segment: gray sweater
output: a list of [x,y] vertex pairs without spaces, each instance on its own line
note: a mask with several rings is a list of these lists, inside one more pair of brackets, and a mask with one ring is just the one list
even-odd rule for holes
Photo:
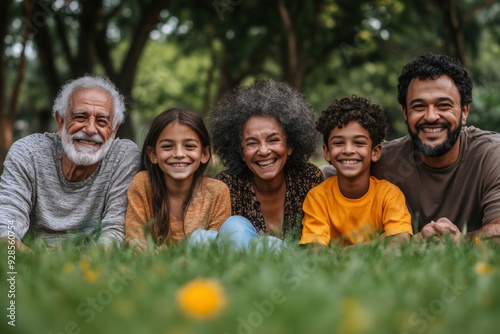
[[6,237],[14,232],[17,239],[22,240],[28,231],[36,237],[40,236],[50,244],[69,238],[82,238],[89,237],[101,244],[122,243],[124,239],[124,226],[127,203],[127,190],[134,176],[138,172],[140,165],[140,153],[136,144],[129,140],[115,139],[109,151],[97,169],[87,179],[77,182],[68,182],[63,175],[61,163],[62,149],[61,141],[56,133],[30,135],[15,142],[10,149],[4,163],[4,171],[0,179],[0,237]]

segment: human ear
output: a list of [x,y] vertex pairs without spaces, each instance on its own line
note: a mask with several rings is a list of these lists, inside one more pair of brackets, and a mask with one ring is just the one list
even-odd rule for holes
[[65,123],[63,118],[56,112],[55,115],[56,122],[58,130],[58,134],[61,138],[62,131]]
[[371,161],[374,162],[378,161],[380,159],[382,152],[382,148],[381,144],[377,144],[372,150],[372,154]]
[[202,164],[206,164],[209,160],[210,156],[210,148],[211,147],[207,146],[202,150],[201,157],[201,159],[200,160]]
[[407,112],[408,113],[406,106],[404,106],[403,108],[402,106],[402,111],[405,121],[406,122],[408,118]]
[[146,149],[147,154],[149,158],[152,163],[153,164],[157,164],[158,162],[157,156],[155,151],[153,147],[149,146]]
[[330,153],[327,145],[325,144],[322,145],[323,150],[324,158],[326,161],[330,163],[331,162]]
[[462,112],[462,116],[461,123],[462,121],[462,126],[464,126],[466,125],[466,121],[470,110],[470,104],[468,104],[464,106]]

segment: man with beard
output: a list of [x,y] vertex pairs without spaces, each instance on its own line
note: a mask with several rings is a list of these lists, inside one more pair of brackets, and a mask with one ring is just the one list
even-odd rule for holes
[[21,250],[25,248],[23,242],[29,236],[42,238],[48,245],[70,239],[75,242],[85,242],[94,241],[107,247],[114,243],[121,244],[124,238],[124,225],[127,202],[126,192],[132,179],[139,169],[140,154],[137,145],[130,140],[114,139],[119,126],[123,122],[125,110],[124,99],[113,83],[106,78],[87,75],[64,84],[54,102],[53,111],[59,133],[33,134],[14,142],[4,162],[4,171],[0,179],[0,237],[15,242]]
[[414,220],[414,226],[418,224],[417,238],[435,238],[440,239],[445,235],[450,235],[453,241],[491,239],[500,240],[500,134],[481,130],[471,126],[465,127],[472,100],[472,81],[466,70],[457,60],[441,55],[427,54],[405,65],[398,79],[398,97],[408,129],[409,135],[383,144],[383,152],[381,158],[372,168],[372,173],[375,177],[386,179],[400,187],[405,196]]

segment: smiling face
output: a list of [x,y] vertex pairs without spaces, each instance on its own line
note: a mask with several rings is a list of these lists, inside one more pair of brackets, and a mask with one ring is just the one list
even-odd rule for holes
[[103,159],[110,147],[114,138],[117,129],[113,129],[113,106],[111,97],[103,90],[96,88],[82,88],[74,92],[70,100],[70,104],[64,120],[59,114],[55,114],[58,127],[58,131],[62,141],[63,149],[66,158],[75,165],[82,166],[93,166]]
[[175,121],[173,121],[164,128],[158,138],[155,147],[148,147],[147,151],[149,158],[153,164],[158,164],[164,175],[165,181],[168,183],[187,180],[188,182],[192,182],[194,174],[202,163],[204,164],[208,162],[210,156],[209,147],[203,147],[200,139],[196,132],[188,126]]
[[254,116],[247,120],[243,128],[241,143],[243,150],[243,159],[248,167],[254,175],[255,178],[266,181],[274,180],[276,177],[284,175],[284,168],[288,156],[292,154],[292,149],[287,146],[287,142],[286,135],[278,121],[272,117]]
[[406,101],[406,108],[403,110],[408,129],[413,141],[425,157],[440,157],[452,150],[451,154],[455,154],[457,150],[453,151],[459,137],[462,126],[466,125],[466,120],[471,106],[467,105],[461,108],[461,98],[457,87],[450,77],[444,75],[434,79],[421,80],[416,78],[411,81],[408,90]]
[[336,168],[339,178],[358,179],[366,178],[368,181],[371,162],[375,162],[380,158],[382,146],[378,145],[372,149],[372,142],[369,132],[356,121],[351,121],[341,128],[336,127],[332,130],[328,139],[328,145],[323,145],[324,156],[325,160],[331,164]]

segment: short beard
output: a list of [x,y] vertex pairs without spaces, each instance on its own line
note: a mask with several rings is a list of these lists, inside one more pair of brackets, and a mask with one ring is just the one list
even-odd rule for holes
[[[413,132],[406,121],[408,130],[414,144],[421,153],[426,157],[441,157],[453,148],[457,141],[459,137],[461,132],[462,126],[461,121],[455,130],[451,131],[450,125],[447,123],[443,123],[439,122],[422,124],[416,127],[417,132]],[[432,125],[442,125],[446,127],[448,134],[446,140],[441,144],[435,147],[432,147],[424,144],[418,136],[418,128],[424,125]]]
[[[111,135],[105,143],[103,139],[98,133],[91,136],[86,134],[81,130],[69,136],[68,135],[65,127],[63,125],[61,139],[63,150],[68,159],[78,166],[91,166],[96,164],[104,158],[108,152],[114,139],[114,135]],[[81,139],[94,141],[100,143],[102,143],[99,149],[94,149],[90,147],[81,147],[77,150],[73,142],[74,139]]]

